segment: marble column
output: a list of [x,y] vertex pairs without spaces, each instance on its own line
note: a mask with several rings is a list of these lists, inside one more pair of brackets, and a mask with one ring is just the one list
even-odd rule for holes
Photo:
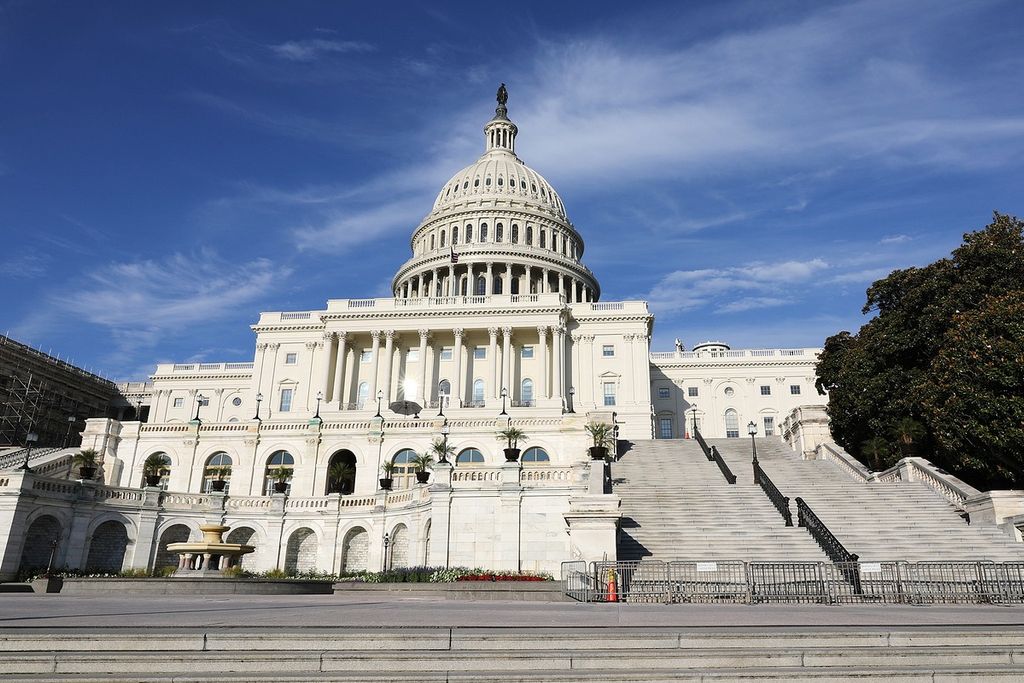
[[347,349],[347,332],[342,331],[337,333],[337,347],[334,390],[334,395],[339,404],[339,409],[345,409],[346,397],[344,387],[345,372]]
[[547,338],[548,326],[538,326],[540,359],[540,371],[538,381],[538,397],[542,399],[548,398],[547,383],[548,354],[547,351]]
[[454,406],[461,408],[463,404],[462,368],[463,335],[464,331],[462,328],[454,328],[455,343],[453,349],[454,373],[452,381],[452,394]]
[[501,379],[498,370],[497,345],[497,336],[499,332],[499,328],[495,327],[488,327],[489,341],[489,347],[488,351],[489,355],[489,378],[490,394],[495,398],[500,398],[500,387]]
[[564,326],[559,325],[554,330],[553,341],[554,351],[553,366],[552,371],[553,377],[552,381],[554,390],[554,396],[563,402],[565,394],[565,334],[566,330]]
[[420,329],[419,332],[420,341],[419,346],[419,353],[421,374],[419,403],[425,407],[428,405],[430,396],[430,388],[432,385],[432,379],[428,377],[428,369],[427,346],[430,333],[429,329]]
[[449,273],[447,293],[448,296],[455,296],[456,294],[455,264],[449,264]]
[[484,294],[488,296],[492,294],[493,284],[493,262],[486,262],[486,278]]
[[543,281],[542,286],[538,288],[538,293],[542,293],[546,294],[551,292],[550,281],[549,277],[550,273],[549,269],[545,268],[542,268],[542,275]]
[[378,389],[379,352],[381,331],[374,330],[370,332],[372,341],[371,358],[370,364],[371,366],[371,372],[369,386],[369,394],[367,397],[368,402],[375,402]]
[[394,361],[393,357],[395,330],[387,330],[385,333],[385,345],[384,358],[383,379],[381,383],[384,393],[384,404],[385,406],[391,403],[393,394],[392,391],[392,370]]
[[[508,389],[510,400],[515,394],[512,379],[511,370],[513,366],[512,347],[512,327],[502,327],[502,333],[503,343],[502,362],[501,385]],[[500,387],[498,394],[500,397]]]
[[[333,352],[335,333],[329,332],[323,333],[323,349],[322,354],[323,361],[322,378],[321,382],[324,399],[328,403],[332,400],[332,388],[330,384],[331,374],[331,360]],[[337,390],[337,384],[335,384],[334,390],[335,394]]]
[[503,284],[502,291],[503,295],[511,295],[512,265],[507,263],[505,269],[503,276]]

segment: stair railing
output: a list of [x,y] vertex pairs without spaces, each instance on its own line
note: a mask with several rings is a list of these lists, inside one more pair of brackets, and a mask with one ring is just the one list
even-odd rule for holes
[[694,426],[694,434],[697,441],[705,455],[708,461],[712,461],[713,457],[711,449],[708,445],[703,437],[695,425]]
[[720,454],[716,446],[712,446],[711,449],[712,458],[717,464],[722,473],[729,484],[735,484],[737,477],[733,474],[731,470]]
[[859,555],[849,552],[802,498],[797,497],[798,521],[799,526],[807,529],[810,534],[833,563],[839,565],[846,581],[852,585],[855,594],[862,594],[862,588],[860,578]]
[[782,516],[787,527],[793,527],[792,515],[790,508],[790,501],[789,497],[782,495],[780,491],[767,474],[761,467],[759,463],[754,463],[753,468],[756,481]]

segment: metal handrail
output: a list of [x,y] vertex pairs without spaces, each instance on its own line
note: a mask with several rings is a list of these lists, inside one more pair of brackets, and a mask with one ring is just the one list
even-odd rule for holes
[[713,460],[713,456],[711,450],[707,443],[694,424],[694,434],[697,441],[700,446],[706,457],[709,461]]
[[736,475],[734,475],[729,467],[720,454],[716,446],[711,447],[712,458],[717,464],[722,473],[729,484],[735,484],[737,479]]
[[790,508],[790,501],[789,497],[783,495],[772,481],[765,471],[761,468],[760,464],[755,462],[753,465],[755,480],[760,486],[769,499],[780,513],[785,521],[785,524],[788,528],[793,526],[792,516]]
[[845,547],[802,498],[797,497],[798,521],[799,526],[807,528],[811,535],[829,558],[837,565],[841,565],[843,574],[847,581],[851,583],[855,594],[862,593],[859,566],[859,556],[848,551]]

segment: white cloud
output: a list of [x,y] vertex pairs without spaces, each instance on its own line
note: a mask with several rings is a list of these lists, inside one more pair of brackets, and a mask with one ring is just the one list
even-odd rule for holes
[[36,278],[45,274],[51,259],[48,255],[41,253],[26,252],[9,256],[0,262],[0,278]]
[[792,303],[792,299],[777,297],[747,297],[731,302],[718,308],[716,312],[724,314],[742,312],[786,305]]
[[344,41],[321,39],[308,39],[304,40],[291,41],[269,46],[272,52],[283,59],[299,62],[308,62],[313,61],[327,54],[337,54],[367,52],[375,49],[373,45],[359,41]]
[[879,240],[879,244],[885,245],[890,244],[896,244],[903,243],[913,240],[910,236],[903,234],[897,234],[895,235],[886,236]]

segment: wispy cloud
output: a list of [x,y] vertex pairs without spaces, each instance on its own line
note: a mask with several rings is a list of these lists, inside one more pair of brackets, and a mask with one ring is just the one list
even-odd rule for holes
[[373,45],[360,41],[349,41],[318,39],[305,39],[285,42],[269,46],[270,50],[279,57],[287,60],[299,62],[307,62],[314,61],[325,55],[336,54],[369,52],[375,49]]
[[50,256],[36,252],[24,252],[8,256],[0,261],[0,278],[37,278],[45,275],[51,262]]
[[905,243],[913,239],[909,236],[904,234],[888,235],[879,240],[879,244],[884,245]]

